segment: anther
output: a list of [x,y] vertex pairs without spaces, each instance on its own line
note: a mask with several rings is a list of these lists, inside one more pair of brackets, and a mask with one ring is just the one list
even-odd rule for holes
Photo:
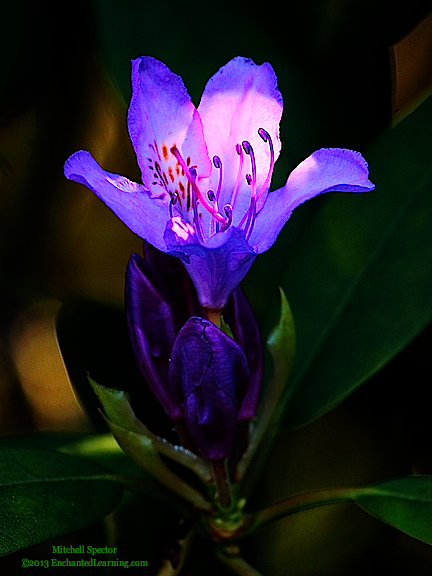
[[231,205],[230,204],[226,204],[224,207],[224,212],[228,219],[228,224],[227,226],[228,228],[232,221],[232,215],[233,209]]
[[217,167],[218,169],[222,167],[222,163],[220,157],[219,158],[216,154],[214,157],[213,155],[213,163],[216,169]]
[[259,128],[258,131],[259,136],[263,139],[264,142],[267,142],[269,138],[271,140],[270,136],[268,132],[262,128]]
[[246,223],[244,229],[246,239],[250,238],[256,215],[256,185],[257,181],[256,176],[256,165],[255,156],[251,144],[247,141],[243,141],[242,144],[245,153],[249,155],[251,160],[252,175],[248,174],[246,175],[246,179],[251,188],[251,199],[249,209],[244,215],[239,224],[240,228],[246,219]]
[[169,205],[169,209],[170,217],[173,218],[173,207],[176,203],[178,199],[178,195],[177,193],[173,193],[171,196],[171,199]]
[[243,141],[242,144],[245,153],[249,155],[251,160],[252,176],[249,175],[250,181],[247,177],[249,183],[251,187],[251,194],[254,198],[256,191],[256,164],[255,157],[252,146],[248,141]]
[[258,132],[259,136],[263,139],[264,142],[268,142],[270,150],[270,165],[268,173],[265,181],[263,185],[257,195],[257,201],[265,190],[269,188],[270,182],[274,167],[274,150],[272,140],[269,133],[265,130],[263,128],[259,128]]
[[247,153],[249,155],[254,152],[253,151],[251,144],[247,141],[243,141],[242,144],[242,146],[246,154]]
[[222,226],[220,231],[222,232],[226,230],[232,223],[232,215],[233,209],[231,204],[226,204],[224,207],[224,211],[227,218],[228,219],[227,224],[226,224]]
[[212,190],[208,190],[207,195],[210,202],[213,202],[215,199],[215,195],[213,191]]
[[[216,202],[219,200],[222,183],[223,172],[222,167],[222,162],[219,156],[215,155],[214,157],[213,155],[213,163],[215,167],[216,168],[220,170],[219,176],[219,180],[217,190],[215,195],[216,201]],[[213,207],[217,210],[218,210],[218,206],[216,205]]]

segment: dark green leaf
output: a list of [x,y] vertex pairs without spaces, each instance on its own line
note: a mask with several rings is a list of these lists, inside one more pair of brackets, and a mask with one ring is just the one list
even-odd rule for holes
[[0,450],[0,556],[95,523],[109,513],[116,505],[122,492],[122,486],[102,467],[86,460],[54,452],[35,450],[4,448]]
[[295,249],[290,251],[284,286],[292,308],[297,330],[297,363],[291,378],[289,402],[285,425],[292,426],[303,424],[334,406],[385,364],[425,327],[432,315],[432,139],[432,99],[429,99],[393,130],[386,134],[365,154],[376,190],[367,195],[343,194],[321,199],[323,206],[305,227]]
[[428,544],[432,545],[432,476],[414,476],[388,481],[359,491],[354,500],[358,505],[373,516],[411,536]]
[[47,432],[37,432],[29,434],[19,434],[3,436],[0,437],[0,449],[9,448],[23,448],[27,449],[54,450],[60,450],[66,446],[80,441],[90,436],[88,433],[74,432],[69,432],[65,431],[57,432],[45,431]]
[[97,463],[115,473],[142,478],[147,478],[147,474],[130,459],[121,449],[111,433],[90,435],[86,433],[68,432],[36,432],[38,433],[4,436],[0,438],[0,449],[7,448],[20,448],[46,450],[54,450],[74,456],[84,457]]

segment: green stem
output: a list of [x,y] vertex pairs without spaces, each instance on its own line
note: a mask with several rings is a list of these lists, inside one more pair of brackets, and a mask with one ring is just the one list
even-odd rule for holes
[[331,504],[353,501],[364,488],[343,488],[334,488],[315,491],[293,496],[282,500],[273,504],[250,516],[251,520],[248,528],[242,535],[242,537],[246,536],[260,528],[268,524],[290,515],[313,508]]

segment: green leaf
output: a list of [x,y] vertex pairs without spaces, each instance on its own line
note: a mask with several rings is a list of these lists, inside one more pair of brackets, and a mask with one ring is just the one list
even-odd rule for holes
[[0,452],[0,555],[4,555],[63,534],[94,524],[109,513],[116,505],[122,493],[122,485],[102,467],[86,460],[54,452],[24,449],[2,448]]
[[354,498],[356,504],[373,516],[407,534],[432,546],[432,476],[412,476],[388,481],[360,490]]
[[200,492],[191,486],[168,468],[161,459],[155,447],[151,437],[128,430],[117,425],[113,422],[106,420],[113,434],[124,451],[140,466],[165,487],[177,495],[183,498],[197,508],[204,510],[208,510],[212,507],[205,499]]
[[249,525],[241,537],[243,537],[263,526],[279,519],[302,511],[321,506],[352,501],[374,517],[415,538],[432,545],[432,476],[411,476],[383,482],[367,487],[351,487],[333,488],[308,492],[283,499],[251,515]]
[[123,391],[116,389],[104,387],[98,384],[92,379],[88,377],[90,385],[100,401],[109,420],[126,429],[138,433],[144,432],[145,428],[141,422],[136,417],[130,405],[128,395]]
[[[206,483],[210,481],[212,477],[208,463],[182,446],[176,446],[152,433],[144,424],[137,419],[130,405],[127,394],[122,391],[107,388],[98,384],[89,377],[89,381],[104,409],[107,417],[107,422],[111,430],[125,451],[135,461],[147,469],[146,463],[150,463],[155,458],[160,462],[159,453],[192,470]],[[165,472],[165,466],[157,467],[161,473],[160,480],[165,482],[168,472]],[[135,439],[141,437],[141,441],[130,441],[131,437]],[[132,434],[124,436],[126,431]],[[152,468],[153,475],[157,468]],[[128,452],[127,446],[133,451]],[[127,436],[128,440],[122,443]]]
[[272,389],[278,390],[275,395],[279,396],[286,385],[294,365],[294,361],[296,348],[296,334],[293,315],[284,291],[280,288],[281,305],[280,316],[278,323],[271,332],[267,340],[267,345],[273,361]]
[[386,134],[365,154],[376,189],[369,194],[342,194],[329,196],[315,201],[320,210],[306,224],[293,249],[288,251],[288,266],[283,283],[292,308],[297,328],[297,358],[289,391],[285,399],[288,403],[285,424],[289,427],[300,425],[320,415],[340,402],[365,380],[381,368],[422,330],[432,317],[432,165],[432,98],[426,102],[394,129]]
[[35,449],[51,451],[56,450],[62,450],[64,447],[89,437],[89,433],[62,431],[58,432],[46,431],[42,431],[29,434],[19,434],[0,436],[0,449],[9,448],[16,448]]

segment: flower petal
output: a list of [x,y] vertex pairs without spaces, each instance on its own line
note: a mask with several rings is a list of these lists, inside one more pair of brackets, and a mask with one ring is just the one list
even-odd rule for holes
[[285,186],[268,194],[265,205],[258,214],[253,232],[250,239],[250,243],[257,253],[265,252],[271,246],[285,223],[289,218],[293,210],[302,203],[322,193],[335,191],[344,192],[368,192],[375,188],[368,178],[368,165],[360,153],[345,149],[321,149],[315,152],[297,166],[290,175]]
[[[179,192],[178,187],[179,170],[177,162],[170,150],[175,145],[187,162],[188,157],[191,166],[196,166],[199,175],[209,176],[211,165],[204,140],[201,121],[181,78],[175,74],[163,63],[152,57],[142,56],[132,61],[132,97],[128,114],[128,125],[130,137],[136,153],[144,184],[155,193],[159,190],[169,189],[172,193]],[[184,177],[182,184],[187,185]]]
[[[204,134],[210,157],[217,155],[221,158],[224,172],[223,181],[230,184],[223,188],[220,205],[230,202],[231,192],[236,180],[239,163],[239,158],[234,147],[246,140],[251,144],[255,154],[257,169],[257,190],[263,185],[269,171],[270,161],[269,147],[258,134],[259,128],[264,128],[272,138],[276,160],[280,151],[279,125],[283,109],[282,98],[277,86],[277,79],[273,69],[268,62],[257,66],[250,58],[236,57],[219,70],[207,83],[198,110],[203,124]],[[239,220],[249,205],[250,191],[245,179],[246,174],[252,171],[246,156],[243,166],[241,185],[237,198],[240,204],[244,199],[244,206],[238,206],[234,214],[234,225]],[[216,187],[218,174],[216,169],[212,178],[216,180],[210,187]]]
[[233,291],[237,287],[248,271],[255,259],[256,255],[245,239],[244,231],[231,227],[226,232],[215,235],[208,240],[205,245],[199,242],[192,227],[181,221],[179,217],[175,217],[168,222],[164,237],[166,242],[166,252],[181,259],[195,287],[200,305],[205,308],[216,309],[222,309]]
[[163,239],[163,235],[169,215],[168,203],[166,198],[154,198],[144,186],[131,181],[124,177],[104,171],[94,159],[88,151],[78,151],[65,162],[64,171],[66,178],[85,185],[107,204],[124,223],[136,234],[147,241],[160,250],[166,251],[166,246]]

